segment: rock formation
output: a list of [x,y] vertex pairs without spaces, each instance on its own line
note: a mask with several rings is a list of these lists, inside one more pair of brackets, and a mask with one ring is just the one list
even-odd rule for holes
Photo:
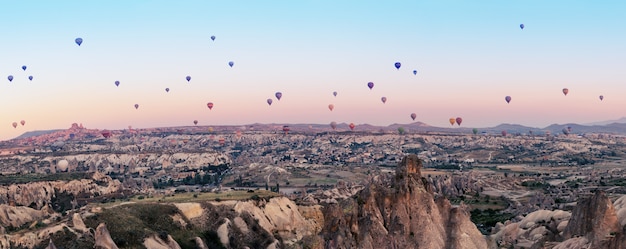
[[97,249],[118,249],[117,245],[114,242],[111,237],[109,232],[104,223],[102,223],[96,228],[94,238],[95,236],[95,244],[94,248]]
[[435,198],[431,188],[425,179],[421,177],[422,162],[414,155],[409,155],[404,158],[397,168],[395,177],[388,182],[372,183],[352,198],[346,199],[336,204],[332,204],[327,207],[324,213],[325,224],[321,234],[326,242],[325,247],[330,248],[448,248],[468,249],[473,248],[487,248],[486,239],[469,219],[469,214],[464,206],[453,207],[445,198]]

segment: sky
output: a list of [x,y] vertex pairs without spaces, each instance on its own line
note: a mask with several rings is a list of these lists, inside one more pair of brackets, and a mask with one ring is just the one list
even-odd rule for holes
[[[302,0],[298,1],[45,1],[0,1],[0,34],[0,140],[11,139],[27,131],[69,128],[73,122],[94,129],[122,129],[193,125],[193,120],[198,120],[198,125],[239,125],[257,123],[346,123],[384,125],[413,122],[409,114],[416,113],[416,120],[435,126],[449,126],[448,118],[462,116],[464,127],[489,127],[504,123],[514,123],[540,128],[556,123],[585,123],[616,119],[626,116],[626,16],[626,1],[464,1],[366,1]],[[78,36],[84,40],[79,47],[74,41]],[[274,94],[279,91],[284,95],[278,101]],[[394,68],[394,62],[401,62],[401,69]],[[367,82],[374,82],[374,89],[367,88]],[[570,89],[566,97],[562,92],[563,87]],[[207,102],[215,103],[211,111],[207,107]],[[511,96],[512,101],[507,104],[504,96]],[[265,102],[269,98],[274,99],[271,106]],[[334,111],[328,109],[328,104],[334,104]]]

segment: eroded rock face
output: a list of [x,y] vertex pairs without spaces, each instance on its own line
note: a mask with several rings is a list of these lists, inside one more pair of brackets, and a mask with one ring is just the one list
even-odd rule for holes
[[99,224],[95,231],[95,244],[94,248],[97,249],[118,249],[117,245],[114,242],[111,237],[109,232],[104,223],[100,223],[102,224]]
[[470,220],[468,212],[465,207],[453,207],[445,198],[435,198],[429,184],[421,176],[422,162],[414,155],[409,155],[404,158],[397,168],[395,177],[389,182],[373,183],[363,189],[356,196],[328,206],[324,213],[325,224],[321,234],[326,242],[326,247],[335,248],[460,248],[488,248],[485,238]]

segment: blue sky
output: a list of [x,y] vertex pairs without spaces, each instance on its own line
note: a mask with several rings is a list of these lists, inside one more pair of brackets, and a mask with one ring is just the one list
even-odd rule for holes
[[[202,125],[262,123],[313,123],[348,122],[384,125],[411,122],[410,113],[416,112],[418,120],[437,126],[447,126],[448,118],[462,116],[467,127],[485,127],[509,122],[541,127],[554,123],[587,122],[625,117],[626,36],[625,3],[614,1],[143,1],[72,2],[68,1],[6,1],[2,3],[0,52],[0,139],[12,138],[28,130],[67,128],[72,122],[82,123],[89,128],[112,129],[189,125],[196,119]],[[278,91],[283,92],[283,99],[269,106],[264,102]],[[11,122],[27,121],[24,127],[12,128]],[[73,42],[76,36],[85,39],[80,47]],[[395,61],[403,62],[400,71],[392,67]],[[377,85],[371,91],[365,86],[370,80]],[[216,103],[212,111],[205,107],[208,101]],[[566,97],[560,92],[565,86],[571,90]],[[510,105],[503,100],[506,95],[513,96]],[[5,79],[8,74],[16,77],[12,83]],[[332,112],[327,109],[328,103],[336,106]],[[183,80],[188,74],[192,77],[191,83]],[[382,96],[389,98],[386,104],[380,102]],[[230,68],[227,61],[235,61],[235,66]]]

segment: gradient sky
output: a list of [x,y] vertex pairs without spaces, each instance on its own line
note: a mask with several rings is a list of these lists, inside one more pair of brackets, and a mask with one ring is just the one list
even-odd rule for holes
[[[31,130],[65,129],[75,122],[89,128],[114,129],[193,125],[193,119],[201,125],[268,123],[366,123],[380,125],[411,122],[410,113],[415,112],[418,120],[434,126],[449,126],[448,118],[461,116],[465,127],[486,127],[508,122],[543,128],[554,123],[582,123],[615,119],[626,116],[626,1],[438,1],[199,1],[25,1],[1,1],[0,34],[0,139],[9,139]],[[26,125],[14,129],[11,124],[25,119]],[[85,39],[80,47],[73,42],[78,37]],[[282,100],[276,101],[275,91],[283,92]],[[272,107],[265,104],[266,98],[275,98]],[[400,71],[393,68],[396,61],[403,63]],[[513,98],[509,105],[503,100],[507,94]],[[570,90],[566,97],[560,92],[565,86]],[[215,103],[212,111],[205,106],[208,101]],[[370,81],[376,84],[371,91],[365,85]],[[382,96],[389,98],[385,105],[379,100]],[[336,106],[332,112],[326,107],[331,103]],[[188,74],[193,78],[189,83],[184,79]],[[233,69],[228,66],[229,60],[235,62]],[[16,77],[10,84],[8,74]]]

